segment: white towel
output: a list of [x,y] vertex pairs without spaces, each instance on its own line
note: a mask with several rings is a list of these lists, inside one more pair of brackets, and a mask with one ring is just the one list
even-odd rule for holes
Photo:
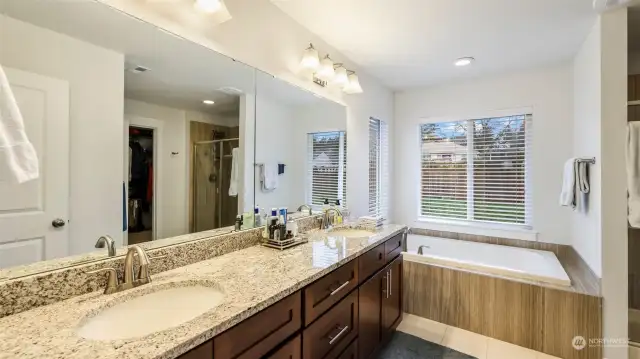
[[262,188],[263,192],[269,192],[275,190],[278,186],[279,182],[278,175],[278,163],[264,163],[261,167],[261,176]]
[[560,205],[565,206],[570,206],[574,209],[576,204],[575,201],[576,178],[575,167],[576,158],[571,158],[565,162],[563,176],[562,191],[560,197]]
[[240,157],[239,148],[232,148],[232,165],[230,179],[229,196],[235,197],[238,195],[239,173],[239,161]]
[[8,181],[20,183],[35,179],[39,177],[39,165],[37,155],[33,146],[26,135],[23,118],[21,114],[5,73],[0,65],[0,181]]
[[640,122],[631,122],[628,124],[627,135],[627,153],[626,158],[627,176],[628,198],[628,219],[630,227],[640,228]]

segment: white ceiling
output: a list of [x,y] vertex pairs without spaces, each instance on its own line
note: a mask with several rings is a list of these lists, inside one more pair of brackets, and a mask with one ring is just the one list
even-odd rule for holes
[[[283,11],[391,88],[398,89],[430,85],[463,78],[525,69],[569,60],[575,54],[586,37],[597,16],[590,0],[390,0],[383,1],[361,0],[271,0]],[[471,66],[459,69],[453,66],[454,59],[472,55],[477,61]],[[342,60],[335,55],[334,61]]]
[[[230,95],[217,90],[224,87],[232,87],[247,93],[255,93],[255,78],[254,69],[204,47],[174,36],[151,25],[138,20],[108,6],[91,0],[57,1],[27,0],[0,0],[0,13],[42,27],[106,48],[125,54],[126,69],[141,65],[148,67],[150,71],[139,74],[125,71],[125,97],[133,99],[178,108],[221,114],[238,112],[239,94]],[[205,99],[216,100],[216,106],[208,106],[201,103]]]

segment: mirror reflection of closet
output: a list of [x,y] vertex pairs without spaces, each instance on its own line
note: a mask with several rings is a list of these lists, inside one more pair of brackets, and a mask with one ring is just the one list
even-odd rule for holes
[[153,207],[154,203],[153,198],[154,193],[153,189],[154,177],[153,165],[154,153],[154,130],[133,126],[129,126],[129,157],[128,180],[128,244],[136,244],[151,241],[155,239],[153,221]]

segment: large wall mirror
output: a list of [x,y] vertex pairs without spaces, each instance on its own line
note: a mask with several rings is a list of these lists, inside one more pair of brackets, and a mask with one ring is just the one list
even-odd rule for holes
[[[0,280],[107,257],[107,249],[95,249],[97,238],[107,235],[114,239],[119,255],[123,246],[144,243],[171,244],[174,237],[180,240],[191,239],[186,234],[204,232],[204,236],[233,231],[236,215],[253,206],[255,95],[255,69],[208,49],[173,35],[98,2],[75,1],[8,0],[0,2],[0,64],[6,73],[25,121],[27,133],[37,152],[41,171],[41,178],[21,184],[6,181],[0,182]],[[35,263],[55,259],[50,266]]]
[[[258,71],[256,75],[257,86],[255,144],[256,177],[255,186],[255,204],[268,212],[273,208],[287,208],[289,212],[295,212],[303,205],[308,205],[315,211],[320,211],[323,207],[336,205],[342,208],[348,208],[347,197],[347,114],[346,107],[294,86],[265,73]],[[308,213],[306,208],[301,214]]]

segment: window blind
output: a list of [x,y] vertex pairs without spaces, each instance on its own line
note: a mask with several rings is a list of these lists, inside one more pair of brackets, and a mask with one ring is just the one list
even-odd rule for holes
[[388,159],[389,155],[388,150],[388,127],[385,122],[374,118],[370,118],[369,123],[369,215],[379,218],[388,218]]
[[307,202],[313,206],[322,206],[326,198],[332,205],[339,199],[342,207],[346,207],[347,170],[346,166],[347,152],[347,141],[345,132],[324,132],[308,134],[308,147],[307,151],[308,165]]
[[531,204],[532,192],[530,186],[531,173],[530,164],[530,155],[532,143],[532,115],[519,115],[514,116],[441,123],[424,124],[420,126],[421,146],[421,195],[420,212],[422,216],[430,217],[531,226]]

